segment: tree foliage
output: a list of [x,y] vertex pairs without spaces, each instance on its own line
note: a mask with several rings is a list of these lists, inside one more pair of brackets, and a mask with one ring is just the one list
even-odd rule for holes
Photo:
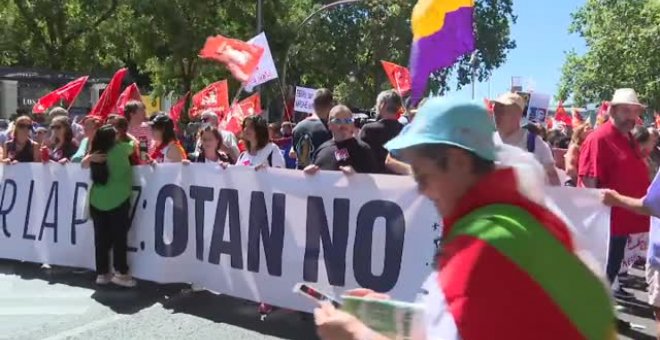
[[655,109],[660,109],[660,0],[631,0],[627,1],[605,0],[587,0],[585,5],[573,14],[573,22],[569,32],[578,34],[586,40],[588,51],[583,56],[573,52],[568,53],[565,62],[558,96],[563,100],[572,95],[578,106],[610,99],[615,89],[625,87],[634,88],[643,100]]
[[[159,94],[175,93],[181,95],[189,90],[196,91],[216,80],[230,77],[224,69],[213,63],[201,60],[196,56],[208,35],[220,34],[246,40],[256,35],[256,1],[238,0],[104,0],[0,0],[0,45],[0,60],[3,64],[80,72],[99,70],[111,71],[121,66],[128,66],[139,85],[152,89]],[[414,0],[366,0],[324,11],[302,26],[302,20],[332,0],[264,0],[264,26],[280,76],[286,68],[286,84],[274,81],[261,88],[265,101],[281,102],[281,95],[286,86],[299,85],[334,88],[340,100],[359,107],[371,107],[379,90],[390,87],[379,60],[388,60],[407,66],[411,40],[410,17]],[[491,72],[505,61],[507,52],[516,46],[510,37],[510,26],[516,19],[512,12],[512,0],[476,0],[476,27],[480,60],[476,73],[478,80],[489,78]],[[435,93],[450,89],[449,79],[457,79],[456,88],[470,83],[469,56],[465,56],[453,68],[437,73],[430,84]],[[231,89],[238,90],[238,84],[231,82]]]

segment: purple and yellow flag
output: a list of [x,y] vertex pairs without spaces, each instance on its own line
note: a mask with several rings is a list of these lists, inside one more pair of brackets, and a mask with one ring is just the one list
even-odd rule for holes
[[413,42],[411,56],[412,90],[412,98],[415,102],[423,96],[430,74],[436,70],[451,66],[460,56],[472,52],[475,48],[475,40],[473,26],[474,0],[419,0],[412,13],[412,20]]

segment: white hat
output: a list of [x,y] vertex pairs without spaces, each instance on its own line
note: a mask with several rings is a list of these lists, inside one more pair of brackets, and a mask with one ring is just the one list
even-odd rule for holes
[[508,92],[501,95],[496,99],[491,102],[502,104],[500,105],[509,106],[514,105],[519,107],[520,110],[524,110],[526,105],[525,100],[523,97],[516,93],[510,92]]
[[636,93],[634,89],[630,88],[625,88],[621,89],[617,89],[614,94],[610,104],[612,106],[623,104],[640,106],[641,107],[646,108],[646,105],[641,104]]

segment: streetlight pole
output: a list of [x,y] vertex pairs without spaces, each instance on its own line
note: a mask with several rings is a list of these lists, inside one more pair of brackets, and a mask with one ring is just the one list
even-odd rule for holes
[[257,24],[256,26],[257,34],[260,34],[263,30],[263,0],[257,0]]
[[475,98],[475,89],[476,83],[475,85],[476,77],[476,72],[478,65],[478,58],[477,53],[479,52],[475,50],[472,54],[471,57],[470,61],[471,75],[471,90],[472,88],[471,95],[473,101]]

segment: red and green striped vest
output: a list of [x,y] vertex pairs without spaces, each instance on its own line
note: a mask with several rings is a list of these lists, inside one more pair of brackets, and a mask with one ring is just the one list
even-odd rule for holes
[[[570,233],[564,223],[549,210],[528,200],[516,191],[515,181],[499,191],[482,187],[473,194],[482,194],[463,206],[463,215],[448,221],[439,260],[439,283],[462,339],[616,339],[616,333],[612,303],[605,285],[574,253]],[[503,179],[505,185],[514,173],[502,172],[486,181]]]

